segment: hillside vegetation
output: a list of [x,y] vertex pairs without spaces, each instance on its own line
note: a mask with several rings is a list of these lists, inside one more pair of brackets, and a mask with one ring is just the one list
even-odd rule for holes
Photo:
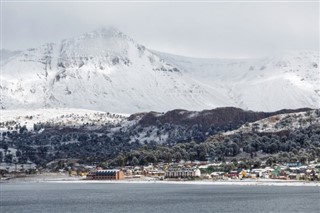
[[[40,120],[34,115],[26,115],[19,119],[7,120],[1,123],[0,160],[9,163],[20,162],[18,163],[34,162],[39,166],[46,167],[52,161],[71,158],[87,164],[102,164],[111,166],[132,165],[144,165],[150,163],[180,161],[180,160],[219,161],[238,159],[278,161],[289,162],[298,160],[303,162],[320,157],[320,110],[301,109],[297,110],[287,110],[271,113],[245,111],[234,108],[217,108],[219,109],[196,112],[191,112],[183,110],[176,110],[161,114],[154,112],[126,116],[107,113],[91,113],[76,112]],[[34,118],[36,122],[32,122]]]

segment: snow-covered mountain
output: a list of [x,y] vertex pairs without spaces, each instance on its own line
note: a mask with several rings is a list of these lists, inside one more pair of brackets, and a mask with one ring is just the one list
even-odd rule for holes
[[292,52],[276,56],[259,59],[197,59],[172,55],[150,50],[114,28],[103,28],[73,38],[63,40],[60,44],[51,43],[22,52],[17,52],[2,58],[1,62],[2,70],[2,89],[1,105],[3,109],[29,109],[58,107],[67,108],[78,108],[123,113],[132,113],[142,111],[166,111],[179,108],[190,110],[200,110],[226,106],[232,106],[261,111],[275,111],[283,108],[320,107],[320,89],[319,52]]

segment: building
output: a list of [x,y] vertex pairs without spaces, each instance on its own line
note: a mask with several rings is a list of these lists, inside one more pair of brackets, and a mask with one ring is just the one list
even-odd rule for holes
[[171,168],[173,169],[169,169],[165,174],[165,177],[168,178],[179,178],[196,177],[200,177],[201,173],[199,169],[195,169],[179,168]]
[[124,175],[123,171],[114,169],[115,170],[98,170],[94,172],[89,172],[86,179],[93,180],[122,180],[124,179]]
[[161,177],[165,176],[165,172],[164,171],[155,169],[156,170],[153,170],[147,171],[147,176],[154,177],[158,177],[163,176]]
[[212,172],[210,175],[213,180],[215,180],[224,179],[225,177],[225,172]]
[[228,177],[232,179],[236,179],[239,178],[239,174],[238,171],[231,171],[228,173]]

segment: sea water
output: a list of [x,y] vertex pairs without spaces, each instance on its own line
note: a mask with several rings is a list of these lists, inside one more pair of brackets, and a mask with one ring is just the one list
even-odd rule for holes
[[261,212],[293,212],[320,213],[320,192],[319,187],[315,186],[240,186],[234,185],[230,186],[208,185],[168,184],[144,183],[66,183],[47,182],[45,183],[21,182],[16,182],[14,183],[1,183],[0,190],[1,194],[0,213],[21,212],[39,212],[43,213],[50,212],[54,213],[59,212],[86,212],[90,213],[97,212],[109,213],[116,212],[161,212],[165,213],[206,212],[252,212],[256,213]]

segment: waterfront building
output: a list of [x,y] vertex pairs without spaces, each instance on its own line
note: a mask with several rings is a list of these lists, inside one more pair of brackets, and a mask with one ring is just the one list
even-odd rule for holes
[[195,169],[179,168],[171,168],[165,173],[165,177],[168,178],[181,178],[196,177],[200,177],[201,175],[201,173],[199,169]]
[[124,175],[123,171],[114,169],[112,170],[98,170],[94,172],[89,172],[88,176],[87,174],[87,179],[94,180],[122,180],[124,179]]

